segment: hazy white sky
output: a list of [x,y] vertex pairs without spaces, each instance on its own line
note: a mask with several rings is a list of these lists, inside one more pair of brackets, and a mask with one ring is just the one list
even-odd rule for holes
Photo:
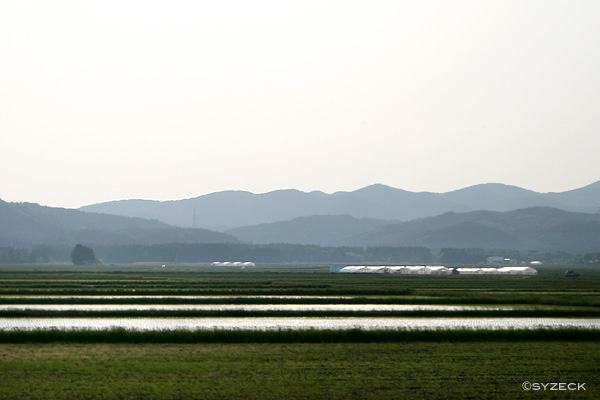
[[181,199],[227,189],[247,190],[258,193],[283,188],[326,191],[353,190],[376,182],[412,191],[444,192],[480,183],[501,182],[542,192],[570,190],[600,180],[600,0],[407,1],[350,0],[157,1],[46,1],[4,0],[0,2],[0,198],[6,201],[30,201],[52,206],[73,207],[103,201],[128,198]]

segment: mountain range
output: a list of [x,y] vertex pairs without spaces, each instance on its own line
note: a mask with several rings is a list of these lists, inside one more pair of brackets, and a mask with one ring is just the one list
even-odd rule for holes
[[576,213],[549,207],[530,207],[517,210],[500,212],[496,211],[474,211],[466,213],[458,213],[450,212],[434,217],[423,218],[401,223],[386,225],[375,230],[346,238],[345,244],[364,246],[374,245],[381,246],[419,246],[438,249],[443,247],[528,250],[542,251],[591,252],[600,250],[600,214]]
[[319,215],[306,217],[298,217],[291,220],[240,227],[229,230],[225,232],[243,241],[258,244],[283,243],[308,244],[327,246],[335,246],[348,245],[352,238],[375,231],[393,222],[366,218],[356,218],[349,215]]
[[359,219],[349,216],[323,216],[301,217],[288,221],[236,228],[226,232],[244,241],[263,244],[272,243],[292,243],[337,246],[374,246],[425,247],[435,249],[440,249],[445,247],[524,250],[580,252],[592,252],[600,250],[600,214],[575,213],[548,207],[531,207],[512,211],[475,211],[464,213],[449,212],[438,216],[417,219],[405,222],[391,223],[379,220]]
[[317,191],[305,192],[292,189],[256,194],[244,191],[224,191],[188,199],[171,201],[124,200],[101,203],[80,207],[81,211],[110,214],[158,220],[171,225],[183,227],[199,227],[223,232],[238,227],[283,221],[317,215],[349,215],[353,217],[397,221],[406,221],[439,215],[447,212],[492,211],[507,211],[537,206],[551,207],[567,211],[590,213],[600,212],[600,181],[581,188],[559,193],[540,193],[514,186],[495,183],[477,185],[446,193],[412,192],[377,184],[350,192],[337,192],[330,194]]
[[182,243],[236,243],[240,240],[228,235],[203,229],[194,229],[174,227],[158,221],[112,215],[82,212],[77,210],[42,206],[34,203],[10,203],[0,200],[0,246],[5,246],[66,245],[73,245],[79,243],[86,243],[98,245],[131,244]]
[[46,207],[31,203],[8,203],[0,200],[0,246],[70,245],[81,243],[98,245],[180,243],[279,243],[312,244],[324,246],[416,246],[437,249],[445,247],[580,252],[600,252],[600,181],[582,188],[562,193],[539,193],[513,186],[498,184],[482,184],[446,193],[410,192],[381,185],[373,185],[351,192],[322,193],[282,190],[261,194],[238,191],[219,192],[190,199],[173,201],[125,200],[84,206],[80,210]]

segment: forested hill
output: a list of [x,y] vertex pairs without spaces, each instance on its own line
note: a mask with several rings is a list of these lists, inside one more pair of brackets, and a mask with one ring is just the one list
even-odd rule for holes
[[282,221],[235,228],[225,232],[249,243],[261,244],[278,243],[311,244],[326,246],[338,246],[346,244],[349,237],[366,233],[395,222],[364,218],[357,218],[347,215],[321,215],[317,216],[300,217],[287,221]]
[[513,186],[494,183],[477,185],[446,193],[411,192],[379,184],[369,186],[355,191],[327,194],[319,191],[305,192],[290,189],[258,194],[242,191],[224,191],[188,199],[171,201],[125,200],[90,205],[80,208],[85,211],[160,220],[171,225],[184,227],[197,226],[212,230],[223,231],[239,227],[291,220],[295,218],[319,215],[348,215],[352,217],[394,221],[405,221],[439,215],[448,212],[465,212],[481,210],[496,211],[508,211],[537,206],[545,206],[574,212],[597,213],[600,208],[600,181],[585,187],[560,193],[541,193]]
[[[550,251],[563,251],[571,253],[600,252],[600,182],[569,192],[540,195],[524,189],[495,184],[475,186],[441,196],[431,193],[411,193],[381,185],[375,185],[353,192],[340,192],[329,195],[319,192],[280,191],[257,195],[246,192],[223,192],[194,199],[169,202],[125,201],[105,205],[118,209],[122,206],[139,217],[129,217],[68,209],[46,207],[31,203],[8,203],[0,200],[0,247],[24,247],[42,245],[73,245],[79,243],[97,245],[160,244],[169,243],[285,243],[327,246],[370,246],[419,247],[438,249],[445,247]],[[184,213],[189,214],[191,226],[195,214],[198,226],[210,221],[221,226],[233,225],[238,227],[221,233],[203,229],[178,228],[151,218],[158,209],[158,215],[178,217]],[[534,206],[511,210],[521,204],[533,204],[540,200],[593,210],[587,213],[566,211],[558,207]],[[467,211],[473,207],[479,207],[478,199],[497,211]],[[433,216],[421,217],[403,222],[404,218],[415,212],[419,214],[437,213]],[[266,220],[272,222],[247,223]],[[377,218],[363,216],[374,214]],[[454,211],[443,211],[449,207]]]
[[0,200],[0,246],[66,245],[72,245],[78,243],[86,243],[98,245],[127,244],[182,243],[232,243],[239,242],[236,238],[225,234],[202,229],[185,229],[171,226],[155,220],[82,212],[77,210],[47,207],[32,203],[10,203]]
[[446,247],[554,251],[562,251],[574,253],[596,252],[600,250],[600,214],[574,213],[547,207],[533,207],[524,209],[504,212],[478,211],[466,213],[446,213],[439,216],[414,220],[407,222],[387,225],[372,231],[346,238],[345,244],[365,246],[372,245],[391,246],[389,245],[420,246],[431,248],[441,248]]
[[377,220],[359,219],[348,216],[323,216],[303,217],[281,222],[236,228],[226,232],[247,242],[260,244],[273,243],[284,243],[350,246],[412,246],[439,249],[444,247],[552,251],[564,251],[573,253],[600,252],[600,214],[574,213],[548,207],[532,207],[524,209],[503,212],[485,211],[477,211],[464,213],[445,213],[439,216],[394,223]]

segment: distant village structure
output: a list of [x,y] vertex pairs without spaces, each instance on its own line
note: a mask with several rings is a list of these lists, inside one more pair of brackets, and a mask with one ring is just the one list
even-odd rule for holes
[[[486,264],[497,265],[516,265],[523,264],[523,262],[521,262],[517,261],[519,260],[502,257],[487,257],[486,262]],[[529,262],[530,265],[540,265],[544,264],[540,261],[536,260]]]
[[503,257],[499,257],[493,256],[495,257],[487,257],[486,262],[486,264],[511,265],[515,265],[518,264],[518,260]]
[[330,272],[348,273],[372,273],[393,274],[416,275],[448,275],[452,274],[469,275],[537,275],[538,271],[532,267],[526,266],[510,266],[498,268],[489,267],[477,268],[450,268],[443,266],[347,266],[345,267],[334,267],[330,268]]

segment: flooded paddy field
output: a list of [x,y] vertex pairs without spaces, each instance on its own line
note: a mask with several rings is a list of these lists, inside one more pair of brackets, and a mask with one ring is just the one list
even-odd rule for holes
[[[153,311],[157,310],[166,311],[293,311],[306,311],[325,312],[330,311],[371,312],[434,311],[443,311],[447,312],[460,311],[491,311],[528,310],[535,309],[530,306],[476,306],[454,305],[422,305],[400,304],[204,304],[198,305],[156,304],[150,305],[142,304],[12,304],[10,305],[0,305],[0,311],[23,310],[56,311]],[[554,309],[554,307],[547,306],[539,309]]]
[[223,270],[200,266],[157,267],[136,265],[108,267],[0,266],[0,398],[23,399],[134,398],[366,398],[530,398],[521,386],[523,382],[575,381],[587,384],[588,394],[598,393],[600,326],[600,274],[591,270],[574,280],[564,278],[558,269],[543,271],[537,276],[490,277],[486,276],[346,276],[328,273],[326,267],[276,266]]
[[262,317],[258,318],[145,318],[0,318],[0,330],[106,330],[118,328],[140,331],[191,330],[251,330],[266,331],[289,330],[348,330],[352,329],[369,330],[438,330],[455,329],[489,330],[558,329],[567,328],[590,329],[600,330],[600,319],[576,318],[353,318],[333,317],[325,318],[311,317],[289,318],[285,317],[277,318]]
[[296,266],[271,266],[265,267],[258,266],[244,270],[223,268],[217,269],[203,266],[159,267],[130,266],[67,268],[60,266],[0,267],[0,296],[62,296],[240,296],[329,296],[392,297],[435,297],[438,301],[446,299],[455,301],[487,299],[512,303],[527,299],[531,302],[567,296],[574,300],[597,302],[600,289],[600,273],[593,268],[579,269],[581,277],[568,279],[564,277],[564,267],[541,269],[537,276],[398,276],[378,274],[331,274],[326,267]]
[[0,330],[89,329],[175,330],[240,329],[244,330],[315,329],[327,330],[428,329],[506,329],[569,328],[600,329],[600,274],[592,270],[589,278],[566,279],[552,271],[534,276],[419,276],[353,275],[321,273],[313,268],[304,273],[300,267],[278,269],[273,266],[263,269],[256,267],[246,271],[183,266],[169,270],[154,267],[119,267],[112,270],[103,266],[67,270],[0,268]]

